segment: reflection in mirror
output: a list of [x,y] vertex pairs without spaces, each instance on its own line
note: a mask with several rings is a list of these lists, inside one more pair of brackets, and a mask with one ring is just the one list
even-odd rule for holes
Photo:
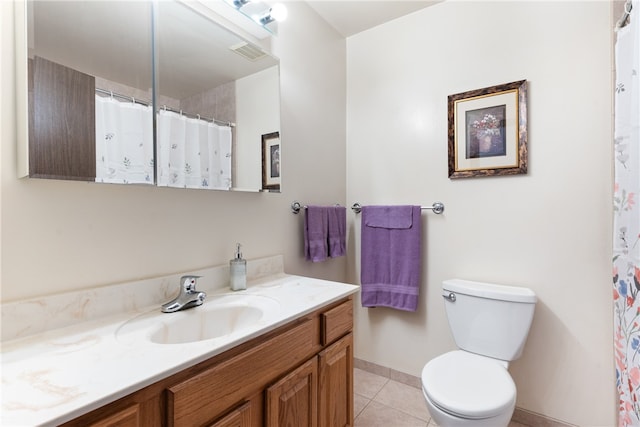
[[282,21],[286,20],[288,13],[287,9],[283,4],[279,3],[273,4],[272,6],[257,0],[224,0],[233,8],[250,20],[258,23],[267,31],[272,34],[277,35],[278,33],[278,23]]
[[131,182],[153,184],[153,143],[152,112],[150,105],[152,85],[151,3],[102,1],[80,2],[58,1],[27,1],[28,46],[29,176],[34,177],[121,183]]
[[18,51],[18,83],[28,100],[18,100],[20,125],[19,176],[117,183],[153,184],[185,188],[262,191],[261,135],[280,131],[279,68],[277,59],[216,23],[214,14],[204,3],[171,1],[151,2],[27,0],[26,5],[18,1],[15,8],[26,17],[18,20],[16,36]]
[[214,22],[204,9],[195,10],[190,4],[175,2],[159,2],[157,12],[157,106],[158,110],[157,123],[158,186],[231,190],[260,191],[262,186],[261,135],[280,130],[279,80],[278,61],[259,48],[244,40]]
[[280,190],[281,178],[280,155],[281,148],[279,132],[276,132],[268,134],[262,135],[262,190],[278,191]]

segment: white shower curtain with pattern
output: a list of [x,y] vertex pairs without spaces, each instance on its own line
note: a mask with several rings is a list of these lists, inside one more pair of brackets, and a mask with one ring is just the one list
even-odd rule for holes
[[640,191],[640,77],[640,26],[638,20],[640,12],[640,0],[633,0],[630,23],[619,30],[615,49],[616,59],[614,154],[615,160],[613,276],[613,294],[615,311],[614,320],[614,337],[617,391],[619,395],[618,422],[619,426],[640,426],[640,209],[637,198]]
[[189,188],[214,189],[227,190],[231,188],[232,138],[231,128],[227,126],[219,126],[206,120],[192,118],[170,111],[160,110],[157,118],[158,158],[158,186]]
[[96,126],[96,182],[117,183],[153,184],[153,138],[152,107],[139,104],[131,101],[121,102],[110,97],[104,97],[96,95],[95,102]]

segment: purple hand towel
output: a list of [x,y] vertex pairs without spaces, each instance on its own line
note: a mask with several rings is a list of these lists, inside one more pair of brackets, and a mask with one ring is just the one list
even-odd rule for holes
[[327,208],[328,214],[328,255],[333,258],[346,255],[346,208],[341,206],[335,206]]
[[326,207],[318,206],[308,206],[305,211],[304,228],[304,236],[305,258],[313,262],[320,262],[326,260],[328,252],[328,215]]
[[361,294],[362,306],[367,307],[385,306],[407,311],[417,310],[419,285],[421,272],[421,206],[366,206],[362,209],[361,244]]

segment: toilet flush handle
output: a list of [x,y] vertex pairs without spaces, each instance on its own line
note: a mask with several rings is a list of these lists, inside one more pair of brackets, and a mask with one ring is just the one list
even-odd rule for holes
[[456,295],[452,292],[451,292],[447,295],[443,295],[443,299],[444,298],[452,302],[455,302],[456,300]]

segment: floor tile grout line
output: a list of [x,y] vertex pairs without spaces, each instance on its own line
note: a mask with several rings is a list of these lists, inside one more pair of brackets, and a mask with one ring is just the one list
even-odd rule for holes
[[398,408],[393,407],[383,403],[376,401],[376,403],[385,407],[402,413],[408,416],[417,420],[422,421],[427,423],[428,426],[429,422],[430,424],[431,418],[430,416],[429,419],[425,420],[419,417],[414,414],[410,413]]
[[[374,401],[378,404],[390,409],[399,411],[400,412],[417,420],[426,422],[427,427],[431,421],[432,417],[431,416],[426,420],[423,419],[417,416],[416,415],[388,405],[377,400],[376,399],[385,387],[392,381],[394,381],[390,378],[375,374],[372,374],[384,379],[384,383],[382,385],[371,398],[369,398],[361,394],[355,393],[369,400],[359,413],[362,414],[366,408],[370,403]],[[400,384],[404,384],[402,382],[395,381]]]
[[379,389],[371,399],[371,400],[375,400],[375,399],[387,384],[389,383],[390,379],[385,377],[381,377],[384,378],[385,378],[385,380],[381,387]]
[[359,395],[367,400],[367,402],[362,408],[356,416],[355,414],[354,421],[355,423],[355,421],[365,410],[370,404],[373,401],[361,395]]
[[371,400],[369,400],[366,405],[365,404],[355,417],[353,417],[353,421],[357,420],[359,416],[363,414],[365,409],[371,404]]

